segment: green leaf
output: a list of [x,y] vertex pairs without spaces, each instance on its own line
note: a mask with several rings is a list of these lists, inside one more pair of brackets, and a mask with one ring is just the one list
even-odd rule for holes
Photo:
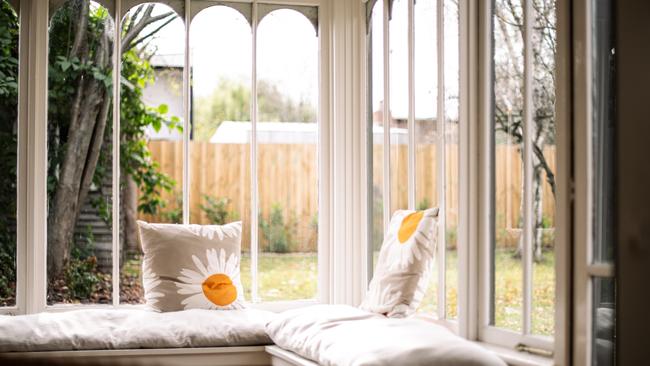
[[168,111],[169,109],[167,104],[160,104],[158,107],[158,113],[163,115],[168,113]]

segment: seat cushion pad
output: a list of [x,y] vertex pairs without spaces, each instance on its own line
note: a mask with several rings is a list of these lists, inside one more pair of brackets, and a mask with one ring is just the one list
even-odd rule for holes
[[505,366],[504,362],[494,354],[476,344],[458,337],[442,326],[424,320],[413,318],[396,319],[387,317],[348,306],[340,305],[318,305],[292,310],[281,313],[267,324],[267,332],[276,345],[322,365],[350,366],[373,365],[414,365]]
[[275,314],[270,312],[253,309],[218,311],[197,309],[175,312],[160,313],[144,310],[126,309],[87,309],[57,313],[46,313],[18,316],[0,316],[0,352],[21,351],[50,351],[116,349],[204,347],[266,345],[272,343],[265,331],[265,325]]

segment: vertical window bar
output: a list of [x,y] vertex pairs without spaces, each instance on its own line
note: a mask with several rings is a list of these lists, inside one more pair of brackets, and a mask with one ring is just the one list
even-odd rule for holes
[[120,146],[120,86],[121,64],[120,50],[121,38],[121,0],[116,0],[114,4],[115,18],[113,50],[112,60],[113,64],[113,107],[112,152],[113,156],[112,163],[112,267],[112,301],[113,305],[119,305],[120,301],[120,238]]
[[415,140],[415,128],[414,75],[414,6],[415,0],[410,0],[408,3],[408,88],[408,173],[408,207],[412,210],[416,208],[416,181]]
[[384,164],[383,171],[384,197],[383,201],[384,223],[384,232],[387,232],[391,214],[390,210],[391,206],[390,173],[390,131],[391,127],[390,106],[390,87],[389,48],[390,44],[389,39],[389,18],[390,9],[388,0],[384,0],[383,23],[383,39],[384,47],[383,51],[384,65],[384,87],[383,119],[384,131],[383,136],[384,140],[383,159]]
[[257,36],[258,14],[258,5],[256,0],[252,5],[252,49],[251,98],[251,138],[250,142],[251,154],[251,246],[250,252],[251,256],[251,297],[253,302],[259,302],[258,287],[258,252],[259,248],[258,237],[258,214],[259,216],[257,181],[258,177],[257,162],[257,114],[258,109],[257,102]]
[[446,208],[445,194],[446,190],[445,181],[446,168],[445,123],[445,105],[444,100],[445,96],[444,85],[444,7],[443,0],[437,0],[436,6],[437,46],[437,105],[436,112],[438,139],[437,144],[437,150],[438,170],[437,174],[438,200],[439,204],[437,248],[438,254],[438,314],[440,320],[446,317],[446,253],[445,232],[446,222],[445,218]]
[[533,192],[532,188],[533,182],[532,139],[533,107],[532,96],[533,92],[532,87],[533,57],[532,42],[534,17],[532,3],[533,0],[524,0],[524,36],[523,40],[524,54],[524,127],[523,135],[524,155],[524,210],[523,257],[522,255],[524,273],[523,274],[524,303],[523,314],[523,334],[529,334],[531,330],[532,278],[532,247],[533,231],[534,227],[533,222]]
[[190,72],[190,34],[191,6],[190,0],[185,0],[184,5],[185,45],[184,65],[183,74],[183,110],[184,114],[183,129],[183,173],[182,178],[183,182],[182,187],[182,222],[186,225],[190,223],[190,194],[189,190],[190,184],[190,137],[191,119]]

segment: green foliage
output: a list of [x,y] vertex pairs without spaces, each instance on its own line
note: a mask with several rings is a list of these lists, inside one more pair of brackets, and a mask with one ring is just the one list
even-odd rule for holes
[[80,245],[75,243],[71,249],[71,257],[77,259],[86,259],[95,255],[94,248],[95,250],[95,241],[94,234],[90,225],[86,226],[86,233],[81,236],[81,241],[84,243]]
[[16,123],[17,119],[18,75],[18,19],[16,14],[6,1],[1,1],[0,6],[0,296],[0,306],[15,305],[16,261],[16,188],[17,134]]
[[446,233],[446,242],[447,248],[453,249],[457,248],[457,242],[458,238],[457,231],[457,227],[454,226],[447,229],[445,233]]
[[[49,40],[48,99],[48,166],[48,194],[52,196],[56,188],[58,173],[62,162],[71,120],[72,105],[80,78],[92,78],[101,82],[106,89],[106,95],[110,98],[112,87],[112,69],[95,63],[95,53],[100,47],[102,35],[106,32],[110,32],[113,26],[112,21],[107,11],[101,7],[91,7],[89,12],[88,25],[86,32],[89,53],[87,59],[81,61],[75,56],[70,57],[70,52],[73,46],[75,27],[70,26],[76,21],[75,15],[79,10],[80,2],[68,1],[55,13],[50,24]],[[101,156],[97,171],[92,181],[97,186],[101,186],[101,181],[107,171],[107,167],[101,168],[102,163],[107,161],[107,156]],[[104,141],[109,140],[112,130],[110,122],[104,132]],[[53,200],[48,201],[52,204]]]
[[[227,79],[221,79],[218,86],[210,96],[199,98],[195,104],[195,123],[194,136],[200,140],[208,140],[223,121],[250,121],[250,108],[251,98],[249,85],[242,81]],[[316,122],[317,114],[314,106],[303,100],[297,102],[282,93],[277,86],[266,80],[259,80],[258,85],[258,105],[259,113],[258,120],[264,122]]]
[[231,212],[227,209],[231,201],[229,198],[215,198],[204,194],[203,197],[205,204],[200,204],[200,209],[204,212],[211,223],[218,225],[222,225],[230,221],[236,220],[239,215],[235,212]]
[[428,198],[426,197],[419,202],[418,203],[416,207],[417,210],[425,210],[429,208],[431,208],[431,204]]
[[140,192],[138,206],[138,210],[143,213],[154,215],[166,205],[161,196],[162,191],[171,191],[176,183],[168,176],[160,172],[158,163],[153,160],[145,138],[146,127],[151,126],[158,132],[163,126],[182,132],[182,124],[179,118],[174,116],[168,116],[168,105],[162,104],[156,108],[146,106],[142,99],[143,91],[146,85],[153,82],[153,70],[147,58],[146,50],[139,50],[133,49],[122,53],[122,91],[120,100],[121,106],[120,122],[121,132],[120,155],[120,165],[122,172],[128,174],[136,183]]
[[292,241],[290,239],[290,233],[289,226],[285,222],[284,212],[282,206],[278,203],[274,203],[271,208],[268,220],[267,220],[260,214],[259,222],[262,233],[263,244],[267,251],[278,253],[286,253],[291,251],[294,246]]
[[175,191],[173,195],[176,199],[174,208],[164,210],[161,212],[161,216],[164,220],[164,222],[179,224],[182,223],[182,213],[183,208],[182,199],[182,193]]
[[96,257],[92,256],[84,259],[71,258],[65,269],[64,274],[65,282],[67,285],[72,299],[88,299],[95,292],[96,287],[100,280],[97,274],[97,262]]
[[68,287],[70,295],[72,299],[87,299],[95,292],[97,284],[100,282],[97,269],[97,259],[95,255],[95,241],[91,226],[87,226],[86,232],[83,236],[83,245],[76,244],[72,246],[71,253],[71,258],[65,269],[64,274],[65,283]]

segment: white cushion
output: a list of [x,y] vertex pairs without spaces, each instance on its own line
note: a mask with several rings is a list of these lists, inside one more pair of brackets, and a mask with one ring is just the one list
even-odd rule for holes
[[403,317],[414,313],[425,295],[435,255],[438,209],[434,208],[422,211],[402,210],[396,211],[392,217],[380,251],[374,275],[370,283],[366,297],[360,307],[363,309],[392,317]]
[[467,366],[505,366],[504,362],[494,354],[473,343],[460,338],[441,326],[426,321],[413,318],[399,319],[389,318],[353,307],[342,305],[317,305],[283,312],[268,323],[266,329],[271,339],[280,347],[323,365],[341,366],[382,365],[444,365]]
[[275,314],[270,312],[252,309],[225,311],[216,311],[197,309],[175,312],[158,313],[151,311],[130,309],[126,310],[88,309],[57,313],[46,313],[18,316],[0,316],[0,352],[111,349],[205,347],[263,345],[271,343],[265,331],[265,324],[272,319]]

